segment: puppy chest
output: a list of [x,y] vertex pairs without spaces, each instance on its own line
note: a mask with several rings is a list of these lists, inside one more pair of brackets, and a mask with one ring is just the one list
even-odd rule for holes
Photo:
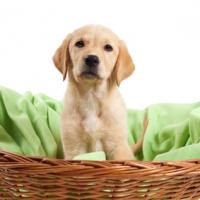
[[82,128],[85,133],[90,135],[91,136],[98,137],[100,133],[99,133],[101,129],[101,121],[99,117],[92,113],[89,113],[91,114],[85,116],[82,120],[81,124]]

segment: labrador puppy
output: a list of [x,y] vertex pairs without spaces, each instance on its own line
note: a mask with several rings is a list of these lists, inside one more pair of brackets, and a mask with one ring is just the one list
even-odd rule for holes
[[130,55],[124,42],[117,37],[112,31],[102,26],[96,25],[90,25],[77,29],[72,33],[67,35],[61,45],[56,51],[53,57],[54,64],[61,73],[64,80],[68,73],[68,83],[64,101],[64,108],[61,119],[62,140],[63,144],[65,159],[72,159],[77,155],[89,152],[102,151],[106,153],[107,159],[114,160],[130,160],[134,158],[132,150],[128,143],[128,135],[126,114],[126,109],[118,88],[121,82],[133,73],[134,69],[134,65]]

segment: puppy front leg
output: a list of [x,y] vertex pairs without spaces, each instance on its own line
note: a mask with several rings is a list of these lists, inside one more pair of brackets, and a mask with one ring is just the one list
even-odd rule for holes
[[129,142],[124,139],[120,139],[122,140],[112,141],[113,142],[106,141],[105,146],[105,148],[106,154],[109,160],[133,160],[134,158],[134,156],[131,150],[131,148],[128,143]]
[[[63,140],[63,146],[64,154],[64,158],[67,160],[71,160],[76,156],[87,152],[87,146],[85,142],[81,141],[79,137],[77,136],[78,137],[69,137],[68,138],[69,134],[66,134],[62,136]],[[73,133],[70,133],[70,135],[73,134]],[[76,134],[72,135],[74,136]]]
[[114,148],[112,152],[111,159],[116,160],[133,160],[134,158],[134,156],[129,145],[127,141],[123,141],[120,143]]

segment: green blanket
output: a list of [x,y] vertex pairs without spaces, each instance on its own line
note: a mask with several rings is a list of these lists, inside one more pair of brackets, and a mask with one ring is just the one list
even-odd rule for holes
[[[63,158],[63,153],[60,136],[60,114],[62,110],[62,103],[45,95],[41,94],[33,95],[32,93],[28,92],[23,95],[9,89],[0,86],[0,149],[3,150],[15,153],[37,156],[44,156],[58,158]],[[142,160],[179,160],[196,158],[200,158],[200,102],[190,104],[160,104],[152,105],[143,110],[129,110],[127,114],[128,116],[129,138],[129,143],[132,144],[136,142],[142,133],[144,114],[147,113],[149,123],[145,134],[143,148],[141,152],[137,155],[137,159]],[[104,160],[105,156],[104,152],[96,152],[77,156],[75,159],[85,159]]]

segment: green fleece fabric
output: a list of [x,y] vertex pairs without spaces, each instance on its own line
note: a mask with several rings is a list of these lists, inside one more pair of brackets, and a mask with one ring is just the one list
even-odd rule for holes
[[[60,114],[62,110],[62,103],[43,94],[34,95],[30,92],[25,93],[23,95],[4,87],[0,87],[0,150],[3,150],[20,154],[36,156],[44,156],[56,158],[63,158],[63,153],[60,135]],[[196,158],[200,158],[200,102],[189,104],[158,104],[152,105],[143,110],[128,110],[127,114],[129,131],[129,143],[132,144],[138,141],[143,129],[143,120],[146,112],[149,121],[144,139],[143,148],[137,157],[138,160],[155,160],[159,161],[164,160],[180,160]],[[105,160],[105,156],[104,152],[96,152],[92,153],[86,154],[76,156],[74,159],[95,160]]]
[[146,112],[149,122],[145,133],[143,147],[142,152],[136,157],[140,160],[146,160],[150,161],[153,160],[157,161],[172,160],[183,160],[196,158],[200,158],[200,102],[190,104],[171,104],[173,103],[159,104],[151,105],[143,111],[129,110],[128,113],[129,135],[135,144],[143,129],[143,122],[144,112]]
[[62,110],[62,106],[61,102],[55,100],[42,94],[34,95],[28,92],[23,95],[9,89],[0,86],[0,149],[11,152],[16,153],[27,155],[38,156],[44,156],[62,158],[63,154],[60,136],[60,114]]

